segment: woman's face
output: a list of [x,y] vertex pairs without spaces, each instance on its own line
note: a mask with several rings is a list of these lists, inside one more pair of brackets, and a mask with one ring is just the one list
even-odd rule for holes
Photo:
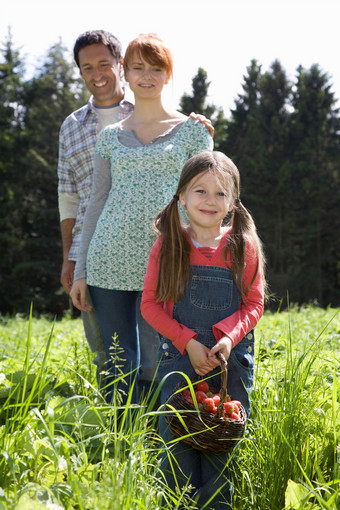
[[163,68],[155,64],[151,64],[145,60],[138,54],[134,53],[128,64],[128,68],[125,74],[126,81],[129,83],[130,88],[135,95],[143,97],[153,97],[161,94],[164,85],[168,83],[169,80],[167,71]]

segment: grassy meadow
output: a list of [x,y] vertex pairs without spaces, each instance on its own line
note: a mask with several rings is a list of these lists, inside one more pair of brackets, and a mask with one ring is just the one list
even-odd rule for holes
[[[95,368],[85,340],[81,320],[66,317],[55,323],[47,318],[29,319],[18,316],[14,318],[0,317],[0,509],[30,510],[34,509],[127,510],[195,509],[191,487],[180,488],[176,494],[170,492],[163,480],[158,457],[161,446],[157,436],[157,391],[150,395],[138,406],[127,405],[121,412],[123,417],[117,422],[118,395],[113,406],[108,406],[98,391]],[[340,312],[330,308],[326,310],[310,305],[276,313],[266,312],[256,329],[256,360],[255,389],[252,395],[252,410],[245,436],[236,448],[238,460],[235,475],[234,510],[312,510],[321,509],[334,510],[340,508]]]

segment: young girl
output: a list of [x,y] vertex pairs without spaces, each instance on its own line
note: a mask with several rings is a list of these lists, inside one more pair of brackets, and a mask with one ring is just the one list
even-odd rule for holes
[[[135,99],[135,110],[128,118],[101,131],[97,142],[91,196],[86,210],[71,294],[74,305],[84,312],[90,309],[85,297],[87,284],[97,316],[105,348],[108,372],[107,383],[113,381],[119,373],[117,364],[126,375],[132,372],[133,379],[140,364],[140,331],[137,322],[137,314],[148,258],[154,239],[151,223],[159,210],[168,202],[176,187],[179,175],[184,164],[191,156],[205,150],[211,150],[213,145],[212,138],[203,124],[176,111],[169,110],[163,103],[163,89],[172,76],[173,62],[170,50],[156,34],[142,34],[129,42],[124,59],[124,72]],[[119,355],[121,362],[115,363],[112,359],[113,336],[117,333],[119,346],[124,352]],[[129,388],[122,380],[118,388],[127,393]],[[137,400],[138,378],[134,386],[133,401]],[[98,77],[97,82],[107,83],[105,79]],[[106,396],[109,402],[112,394],[111,390]],[[148,338],[150,346],[151,333]]]
[[[235,399],[240,400],[249,415],[250,407],[249,395],[253,386],[254,348],[254,334],[252,330],[262,315],[264,299],[264,261],[261,244],[252,218],[240,200],[240,182],[239,173],[233,162],[222,153],[205,151],[187,161],[182,170],[176,193],[166,207],[158,214],[155,224],[160,236],[152,248],[144,284],[141,309],[144,317],[161,335],[159,352],[159,380],[174,371],[166,380],[161,391],[161,400],[163,404],[174,388],[184,378],[177,372],[183,372],[193,379],[199,376],[214,375],[209,381],[210,386],[221,387],[220,364],[215,354],[220,351],[228,361],[228,393]],[[176,478],[172,475],[166,460],[164,467],[170,487],[175,490],[176,480],[190,483],[195,487],[200,509],[219,488],[218,494],[206,508],[217,510],[224,508],[230,503],[229,487],[225,470],[228,454],[206,455],[180,442],[171,445],[171,451],[179,465],[174,464]],[[174,438],[166,425],[165,419],[160,419],[160,431],[166,443]],[[178,205],[178,201],[184,208],[189,222],[186,226],[182,223]]]

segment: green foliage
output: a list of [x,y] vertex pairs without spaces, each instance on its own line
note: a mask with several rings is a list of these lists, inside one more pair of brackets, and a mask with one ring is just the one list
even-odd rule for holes
[[1,178],[0,206],[1,228],[0,241],[4,255],[0,262],[1,284],[0,307],[2,313],[23,312],[29,308],[29,303],[34,300],[37,312],[62,313],[68,305],[68,299],[61,289],[59,278],[62,256],[57,198],[57,170],[59,129],[66,116],[85,103],[84,88],[79,78],[74,76],[74,66],[66,60],[66,50],[61,43],[54,45],[47,54],[45,62],[34,77],[28,81],[24,81],[24,64],[18,52],[13,49],[13,43],[9,34],[5,47],[1,50],[2,60],[0,64],[0,123],[2,127],[0,169]]
[[180,500],[168,490],[159,471],[159,445],[154,408],[159,392],[146,397],[139,406],[130,404],[132,390],[128,397],[128,405],[121,409],[118,398],[108,405],[98,390],[93,368],[82,329],[82,321],[66,319],[53,324],[45,319],[25,319],[18,317],[14,319],[2,318],[0,325],[0,508],[39,508],[104,510],[108,508],[116,510],[178,508],[183,501],[186,509],[193,508],[187,491],[183,491]]
[[[272,301],[274,309],[281,300],[286,303],[287,291],[295,302],[302,304],[317,301],[320,306],[338,306],[340,302],[340,236],[339,202],[340,192],[340,115],[327,73],[322,72],[317,64],[305,69],[299,66],[294,81],[289,80],[279,61],[275,60],[267,72],[262,72],[260,64],[254,59],[247,68],[239,94],[227,120],[221,108],[208,103],[209,82],[207,74],[201,67],[192,81],[192,94],[183,94],[179,108],[186,114],[194,112],[203,114],[212,120],[215,130],[215,149],[223,151],[235,161],[241,173],[242,201],[253,215],[265,248],[270,289],[277,299]],[[69,306],[69,301],[59,282],[62,256],[57,197],[57,164],[59,128],[66,116],[87,102],[88,94],[64,46],[59,42],[51,47],[32,78],[25,79],[25,61],[15,47],[10,31],[6,40],[0,47],[0,180],[0,244],[3,252],[0,261],[0,309],[3,314],[26,313],[33,300],[35,312],[61,316]]]
[[[122,408],[114,401],[112,406],[106,404],[97,388],[95,373],[87,347],[80,319],[72,320],[65,318],[54,323],[44,318],[27,320],[19,316],[12,319],[0,318],[0,508],[88,510],[124,509],[129,510],[198,508],[190,497],[190,486],[179,494],[171,494],[164,483],[158,457],[161,445],[157,432],[155,405],[159,388],[139,405]],[[252,397],[252,414],[247,426],[246,435],[237,448],[234,507],[238,510],[322,510],[336,510],[340,503],[340,377],[339,341],[340,337],[340,310],[293,306],[279,313],[266,312],[257,327],[255,388]],[[122,413],[122,421],[117,422],[117,409]]]
[[340,163],[339,140],[339,110],[326,73],[322,73],[318,66],[314,65],[308,70],[299,67],[295,84],[289,81],[279,62],[275,61],[268,72],[262,74],[261,67],[256,61],[252,61],[244,78],[243,93],[239,95],[228,123],[225,150],[235,161],[241,173],[242,201],[251,212],[263,241],[268,261],[268,277],[271,290],[278,300],[285,300],[287,292],[295,302],[304,303],[316,299],[321,306],[338,305],[340,297],[339,258],[339,236],[334,235],[339,229],[338,207],[340,194],[339,167]]
[[252,507],[266,510],[327,508],[335,510],[340,501],[339,481],[340,407],[340,382],[339,378],[340,360],[338,348],[340,336],[340,312],[330,309],[326,313],[317,308],[309,307],[300,309],[296,307],[286,312],[274,315],[267,313],[259,325],[258,333],[256,385],[252,398],[252,416],[248,424],[247,435],[239,450],[239,463],[236,484],[240,509],[249,508],[245,501],[252,501]]

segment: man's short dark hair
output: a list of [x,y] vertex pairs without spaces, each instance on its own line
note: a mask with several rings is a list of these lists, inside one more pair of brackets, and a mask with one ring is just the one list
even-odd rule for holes
[[114,35],[109,32],[102,30],[92,30],[79,35],[75,43],[73,51],[75,62],[79,68],[79,51],[83,48],[90,45],[97,44],[102,44],[106,46],[110,51],[114,57],[118,60],[120,59],[122,52],[122,47],[120,42]]

